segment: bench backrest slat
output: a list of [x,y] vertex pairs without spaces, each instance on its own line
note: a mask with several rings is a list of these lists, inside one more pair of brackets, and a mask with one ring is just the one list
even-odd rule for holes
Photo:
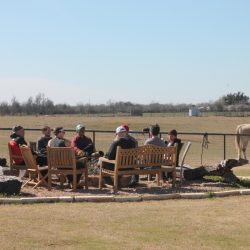
[[176,166],[177,149],[175,146],[167,147],[161,147],[153,145],[145,145],[140,147],[129,149],[123,149],[120,147],[117,148],[116,159],[116,169],[129,168],[135,168],[146,167],[166,165],[167,166]]

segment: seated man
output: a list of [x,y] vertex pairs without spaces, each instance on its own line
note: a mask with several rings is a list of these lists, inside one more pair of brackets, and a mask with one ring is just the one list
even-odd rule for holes
[[[150,125],[149,130],[149,138],[145,141],[144,145],[149,145],[149,144],[153,145],[160,146],[164,147],[165,146],[165,142],[159,137],[160,130],[160,126],[157,124],[153,124],[155,125]],[[132,175],[132,180],[130,186],[132,187],[136,186],[139,180],[139,176],[138,175],[134,175],[133,177]]]
[[12,154],[15,155],[20,156],[20,158],[14,158],[13,161],[14,161],[13,164],[16,165],[25,165],[19,146],[23,145],[27,145],[27,143],[24,138],[24,136],[25,132],[23,127],[19,125],[17,125],[12,128],[12,134],[10,135],[11,141],[10,139],[9,144],[11,148]]
[[128,137],[135,141],[136,147],[138,147],[138,142],[129,132],[129,126],[126,124],[122,124],[124,125],[120,125],[122,126],[126,129],[127,137]]
[[177,138],[177,131],[174,129],[173,129],[168,132],[169,138],[169,140],[164,142],[167,144],[165,145],[170,146],[174,146],[176,143],[177,147],[177,165],[178,167],[179,155],[179,154],[181,150],[183,144],[181,143],[181,139]]
[[[71,146],[71,142],[68,140],[64,138],[65,132],[63,128],[64,127],[56,127],[54,130],[55,137],[51,139],[48,143],[48,146],[51,147],[69,147]],[[78,169],[86,167],[86,164],[87,158],[85,157],[77,160],[76,164],[76,168]],[[68,178],[69,183],[73,183],[73,176],[71,175],[67,175],[67,180]],[[81,175],[82,174],[78,174],[77,177],[77,183],[79,183]]]
[[50,127],[46,126],[42,129],[43,136],[38,139],[36,146],[37,152],[37,156],[36,160],[38,165],[42,166],[46,166],[47,164],[47,148],[48,142],[52,139],[51,135],[51,131]]
[[68,140],[64,138],[65,132],[63,128],[64,127],[56,127],[53,132],[55,136],[50,140],[48,142],[48,146],[51,147],[70,147],[71,142]]
[[145,145],[151,144],[152,145],[160,146],[164,147],[165,146],[165,142],[159,137],[160,130],[160,126],[157,124],[153,125],[150,125],[149,132],[150,138],[147,139],[144,144]]
[[[119,146],[124,149],[135,148],[136,146],[136,142],[132,138],[127,136],[127,132],[125,128],[123,126],[119,126],[116,130],[116,140],[113,141],[108,151],[105,156],[107,158],[110,160],[115,160],[116,156],[116,151],[118,146]],[[114,170],[114,165],[110,163],[104,163],[103,167],[110,170]],[[109,176],[103,178],[109,184],[111,181]]]
[[95,148],[93,143],[91,139],[85,135],[85,126],[81,124],[78,124],[76,127],[76,135],[71,142],[71,146],[74,150],[78,158],[83,157],[90,157],[92,153],[96,152],[95,151]]

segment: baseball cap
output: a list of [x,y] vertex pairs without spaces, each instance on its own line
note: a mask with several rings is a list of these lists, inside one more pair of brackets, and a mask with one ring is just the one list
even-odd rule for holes
[[120,126],[124,127],[127,132],[129,132],[129,128],[128,124],[124,124]]
[[19,125],[15,125],[12,129],[12,132],[15,133],[20,130],[24,128],[23,127]]
[[78,124],[76,127],[76,132],[78,132],[83,128],[85,128],[85,125],[82,124]]
[[116,134],[128,131],[122,126],[120,126],[116,128]]
[[54,134],[56,135],[60,133],[60,132],[64,132],[64,131],[63,127],[56,127],[54,130]]

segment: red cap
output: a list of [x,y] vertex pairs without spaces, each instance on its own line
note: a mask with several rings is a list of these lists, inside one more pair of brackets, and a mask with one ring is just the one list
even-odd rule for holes
[[120,125],[125,128],[128,133],[129,131],[129,126],[126,124],[122,124],[124,125]]

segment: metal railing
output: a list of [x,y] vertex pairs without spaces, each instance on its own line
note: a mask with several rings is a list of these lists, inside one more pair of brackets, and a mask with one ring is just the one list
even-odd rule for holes
[[[228,158],[237,158],[237,152],[235,146],[235,138],[236,134],[230,133],[211,133],[207,132],[203,133],[189,132],[179,132],[178,137],[182,139],[183,142],[191,141],[192,145],[186,159],[187,163],[193,166],[198,166],[206,164],[213,164],[218,161]],[[85,131],[92,139],[95,144],[97,149],[104,151],[108,149],[115,135],[115,131],[111,130],[94,130],[86,129]],[[129,131],[138,141],[139,145],[143,145],[145,140],[147,139],[149,135],[148,132],[138,131]],[[4,138],[4,140],[0,141],[2,151],[6,157],[7,151],[6,140],[10,140],[7,133]],[[41,129],[31,128],[25,128],[25,131],[39,132],[39,137],[41,133]],[[69,132],[70,138],[74,136],[75,130],[71,129],[65,129],[66,132]],[[166,139],[168,132],[161,132],[160,136]],[[0,131],[10,131],[11,133],[11,128],[0,128]],[[33,134],[31,140],[35,140],[35,138],[38,138],[37,133]],[[243,136],[250,136],[245,134]]]

